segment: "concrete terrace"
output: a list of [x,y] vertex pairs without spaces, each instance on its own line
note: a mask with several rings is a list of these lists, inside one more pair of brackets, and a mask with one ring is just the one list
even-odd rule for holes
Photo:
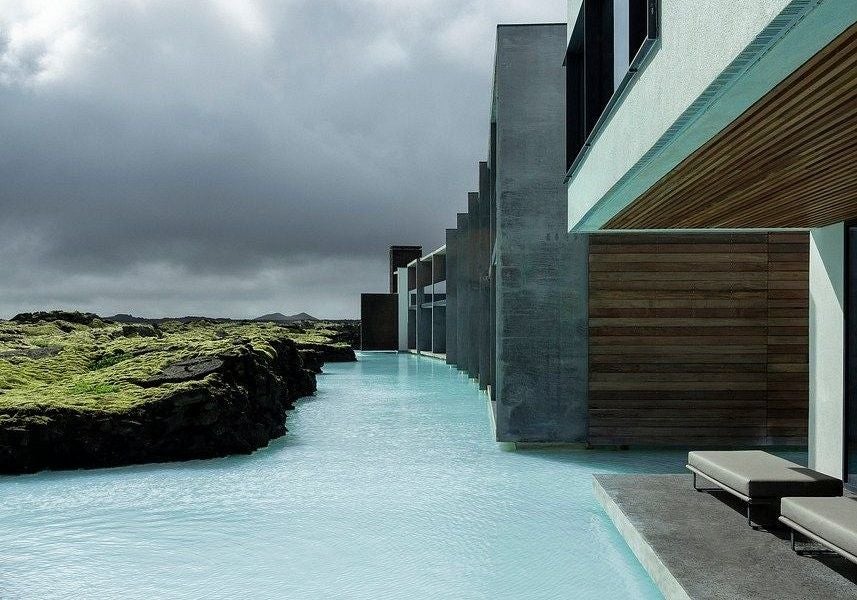
[[[697,492],[693,488],[691,475],[595,475],[594,480],[595,495],[636,556],[668,599],[721,600],[744,598],[759,600],[804,600],[808,598],[857,598],[857,566],[838,556],[823,554],[799,556],[792,551],[788,532],[784,529],[754,530],[747,526],[743,504],[724,493]],[[817,548],[801,541],[799,547]]]

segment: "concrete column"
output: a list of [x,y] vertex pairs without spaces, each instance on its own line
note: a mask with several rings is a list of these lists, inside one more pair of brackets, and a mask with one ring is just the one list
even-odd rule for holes
[[490,258],[490,180],[487,162],[479,162],[479,213],[478,250],[477,254],[478,262],[476,289],[477,288],[479,353],[477,358],[479,389],[487,389],[489,379],[491,354],[489,346],[490,334],[489,330],[491,317],[489,289],[487,280]]
[[398,351],[408,351],[408,304],[407,267],[398,267],[396,271],[397,287],[398,319]]
[[563,181],[566,167],[565,120],[565,75],[559,58],[566,49],[565,25],[499,26],[495,67],[496,127],[496,147],[491,150],[496,159],[495,189],[497,238],[496,295],[496,365],[494,396],[496,400],[497,440],[519,442],[579,443],[586,442],[588,399],[587,329],[588,311],[588,240],[584,237],[567,235],[567,196]]
[[457,261],[456,249],[457,245],[457,233],[455,229],[446,229],[447,262],[446,266],[447,276],[447,304],[445,312],[446,322],[445,326],[446,344],[446,364],[456,364],[457,356],[457,279],[456,275]]
[[431,263],[419,260],[416,262],[417,284],[417,351],[431,351],[432,343],[432,311],[430,307],[424,307],[423,305],[431,301]]
[[416,289],[412,286],[416,286],[416,266],[408,267],[408,273],[407,277],[408,283],[408,303],[409,307],[408,312],[408,349],[417,350],[417,310],[411,307],[411,294],[416,294]]
[[845,362],[845,258],[846,244],[844,223],[810,231],[810,239],[809,376],[809,467],[835,477],[843,478],[844,456],[844,442]]
[[479,206],[480,202],[478,192],[470,192],[468,196],[468,209],[469,223],[467,253],[468,272],[467,277],[468,335],[470,342],[467,360],[467,372],[471,378],[478,379],[479,373],[480,338],[479,333],[479,236],[481,223]]
[[468,283],[467,279],[468,265],[467,246],[468,234],[468,215],[464,213],[458,213],[457,217],[456,252],[456,258],[455,277],[457,281],[458,298],[457,303],[457,325],[456,336],[457,340],[456,365],[461,371],[466,371],[470,347],[468,313]]

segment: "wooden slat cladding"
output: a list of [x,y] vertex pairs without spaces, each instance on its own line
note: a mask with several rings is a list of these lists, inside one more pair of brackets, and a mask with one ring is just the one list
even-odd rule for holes
[[853,25],[716,136],[695,152],[605,225],[605,229],[744,228],[806,228],[823,226],[857,217],[857,181],[854,177],[854,166],[857,161],[857,25]]
[[589,311],[590,375],[589,442],[594,445],[665,445],[698,446],[805,445],[807,434],[808,384],[808,235],[801,233],[744,234],[600,234],[590,236],[590,274]]

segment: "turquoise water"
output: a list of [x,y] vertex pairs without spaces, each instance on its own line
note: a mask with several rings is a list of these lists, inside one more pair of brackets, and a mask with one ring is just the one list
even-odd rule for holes
[[590,474],[610,472],[680,472],[684,463],[681,452],[505,452],[491,438],[486,398],[463,375],[434,359],[387,355],[363,355],[359,363],[326,366],[317,397],[304,400],[288,419],[290,434],[251,456],[184,463],[0,478],[0,599],[109,598],[479,599],[590,599],[659,598],[658,592],[593,498]]

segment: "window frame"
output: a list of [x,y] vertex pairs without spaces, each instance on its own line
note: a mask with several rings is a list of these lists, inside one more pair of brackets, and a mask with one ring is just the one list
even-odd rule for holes
[[[646,19],[646,36],[630,62],[627,72],[614,91],[588,133],[584,136],[584,140],[574,159],[570,161],[565,179],[565,184],[575,175],[589,151],[596,141],[604,127],[618,108],[629,91],[639,72],[644,69],[656,51],[660,36],[661,0],[647,0]],[[584,0],[581,7],[581,12],[575,24],[575,33],[586,18],[586,3],[594,0]],[[573,50],[574,34],[572,34],[571,42],[567,51],[564,64],[568,67],[570,55],[580,50]],[[583,31],[584,40],[583,45],[583,63],[587,64],[586,56],[585,31]],[[612,63],[611,59],[610,79],[613,80]],[[588,91],[583,90],[584,98],[588,98]],[[584,132],[588,119],[584,116]],[[570,151],[571,142],[566,141]],[[633,29],[629,26],[629,32]]]

